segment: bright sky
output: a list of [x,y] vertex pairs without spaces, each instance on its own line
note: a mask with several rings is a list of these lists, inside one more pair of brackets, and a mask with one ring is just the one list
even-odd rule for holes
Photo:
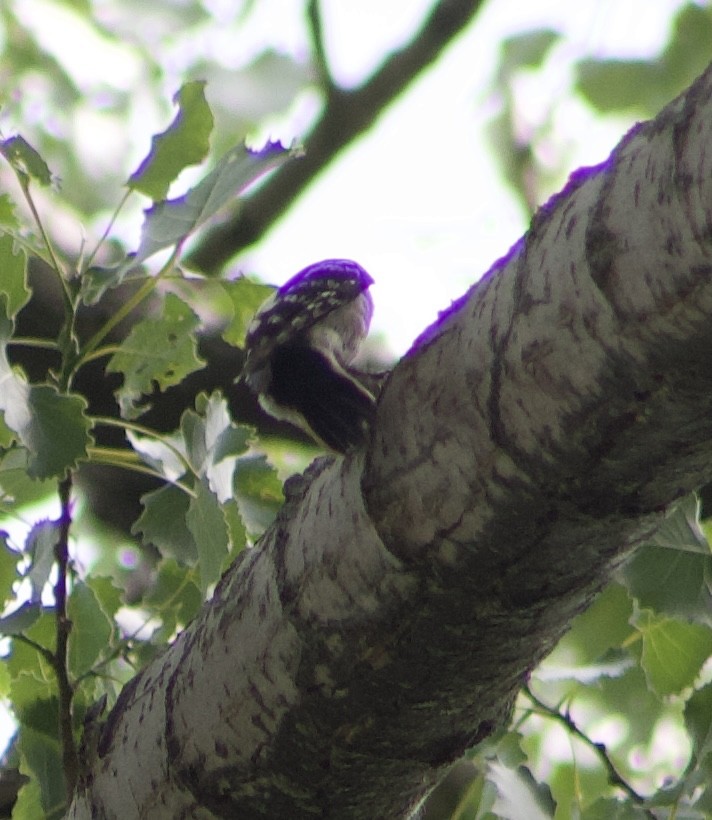
[[[361,263],[376,279],[374,330],[383,335],[394,354],[404,353],[418,333],[512,246],[526,228],[523,213],[501,180],[482,130],[495,111],[490,82],[497,64],[498,46],[504,36],[538,27],[553,27],[564,35],[546,74],[522,83],[520,109],[522,128],[539,123],[553,105],[557,129],[551,149],[555,157],[565,156],[566,172],[604,159],[624,132],[624,123],[600,123],[580,102],[567,100],[571,61],[581,55],[650,56],[664,44],[671,13],[683,0],[489,0],[476,23],[388,112],[373,129],[329,168],[262,244],[242,260],[241,269],[279,285],[306,264],[328,257],[352,257]],[[321,0],[330,65],[339,82],[354,85],[368,75],[387,52],[410,38],[434,0],[361,1]],[[132,88],[140,68],[132,52],[93,34],[65,4],[46,0],[11,0],[20,18],[34,28],[43,46],[58,57],[83,89],[103,83]],[[161,57],[167,69],[170,94],[184,81],[185,52],[207,48],[227,65],[245,65],[267,42],[297,57],[303,54],[302,4],[287,0],[259,0],[236,41],[234,29],[218,25],[202,32],[199,43],[176,40]],[[114,122],[105,122],[92,101],[76,116],[75,134],[84,162],[102,164],[128,154],[143,157],[151,132],[165,128],[165,121],[153,123],[142,100],[139,80],[129,134],[118,133]],[[301,100],[288,115],[270,124],[263,135],[288,143],[302,139],[308,101]],[[236,5],[234,0],[203,0],[221,21],[233,21]],[[111,21],[112,0],[94,0],[102,19]],[[137,242],[139,222],[132,224],[129,244]],[[45,123],[46,109],[39,101],[37,115]]]
[[[679,0],[536,0],[498,0],[491,2],[476,24],[451,47],[434,70],[428,72],[339,162],[338,168],[324,174],[250,258],[250,268],[270,275],[279,284],[307,263],[331,256],[353,257],[375,276],[373,329],[384,334],[393,353],[402,354],[419,332],[512,246],[527,227],[521,210],[500,179],[482,128],[493,112],[488,90],[503,35],[550,25],[567,35],[550,72],[527,89],[522,114],[535,123],[567,87],[570,61],[578,55],[650,56],[665,42],[671,10],[680,6]],[[324,4],[332,67],[340,81],[353,84],[369,72],[390,43],[402,41],[431,3],[420,0],[397,4],[400,14],[384,16],[382,0],[363,0],[357,4],[326,0]],[[581,165],[602,162],[622,135],[623,123],[600,124],[580,103],[562,104],[556,116],[562,127],[560,151],[570,151],[568,173]],[[287,130],[272,135],[289,140],[294,135]]]

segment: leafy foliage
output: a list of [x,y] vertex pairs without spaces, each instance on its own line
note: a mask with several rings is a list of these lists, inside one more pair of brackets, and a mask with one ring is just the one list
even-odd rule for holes
[[[179,384],[203,364],[196,351],[200,320],[189,304],[194,275],[187,279],[177,264],[184,240],[266,171],[290,159],[292,154],[275,143],[256,153],[236,144],[188,193],[171,201],[162,200],[181,169],[204,159],[213,120],[200,83],[189,83],[177,93],[179,112],[170,126],[153,140],[151,151],[128,181],[129,188],[153,196],[138,250],[112,269],[97,269],[90,264],[102,247],[80,260],[62,258],[49,239],[34,200],[34,185],[47,185],[53,177],[41,155],[19,134],[0,143],[0,148],[35,216],[41,255],[64,290],[65,324],[56,338],[20,340],[15,337],[15,317],[33,296],[27,287],[25,241],[30,229],[16,217],[15,205],[6,195],[0,204],[0,264],[5,272],[0,290],[0,363],[2,426],[0,461],[0,499],[5,516],[19,516],[29,502],[59,492],[60,516],[37,521],[20,543],[6,533],[0,554],[0,585],[7,611],[0,619],[0,632],[12,640],[5,691],[19,725],[17,745],[21,770],[31,776],[16,805],[15,816],[61,816],[77,773],[66,763],[76,752],[84,711],[102,695],[114,700],[122,683],[194,615],[225,567],[270,518],[265,497],[276,498],[273,472],[263,467],[261,480],[255,472],[252,429],[232,422],[226,400],[218,393],[198,396],[195,409],[186,409],[174,434],[159,433],[134,421],[149,409],[151,393]],[[127,627],[120,616],[131,611],[119,576],[106,577],[90,572],[76,556],[71,532],[80,525],[71,491],[73,474],[86,463],[140,470],[166,482],[147,495],[134,531],[159,552],[154,583],[149,586]],[[108,358],[104,372],[121,374],[122,383],[116,392],[116,412],[111,418],[93,418],[88,412],[88,400],[73,388],[88,362]],[[246,324],[265,288],[254,283],[217,283],[231,312],[224,335],[234,343],[243,340]],[[131,270],[134,294],[86,339],[76,331],[79,310],[104,308],[102,302]],[[9,348],[17,342],[54,349],[60,363],[33,382],[10,358]],[[120,345],[105,343],[114,326],[151,297],[154,314],[134,320]],[[107,425],[124,429],[126,446],[120,449],[95,444],[96,430]],[[171,253],[157,272],[136,268],[163,248]],[[258,527],[253,514],[244,520],[233,487],[240,482],[239,500],[260,510]],[[56,734],[61,722],[74,727],[69,736]],[[61,624],[71,623],[68,640]],[[161,288],[169,278],[175,287]],[[150,617],[153,631],[143,626]]]
[[[139,423],[156,392],[179,386],[203,364],[196,345],[204,324],[193,297],[207,291],[226,308],[221,336],[229,345],[242,345],[249,320],[270,289],[249,279],[208,280],[180,269],[182,246],[264,174],[295,156],[274,143],[255,153],[232,139],[288,105],[313,79],[312,67],[266,48],[238,69],[197,55],[184,74],[209,78],[185,82],[173,99],[177,111],[133,172],[124,167],[98,168],[63,142],[94,99],[20,21],[12,4],[0,4],[0,22],[7,33],[0,59],[2,76],[42,76],[50,84],[55,116],[36,121],[23,94],[2,97],[3,108],[30,129],[0,142],[0,154],[17,185],[0,193],[0,508],[6,530],[0,531],[0,632],[10,644],[5,664],[0,665],[0,696],[10,705],[19,727],[14,753],[28,779],[13,810],[13,818],[62,817],[71,776],[63,765],[63,739],[56,730],[61,714],[70,719],[77,744],[85,712],[104,695],[112,705],[123,685],[194,617],[228,563],[272,522],[283,500],[281,480],[273,464],[254,447],[254,431],[232,419],[222,393],[201,394],[169,434]],[[648,545],[644,545],[534,675],[519,702],[513,727],[471,753],[475,770],[454,817],[638,817],[654,808],[689,819],[712,816],[712,697],[711,670],[712,554],[695,499],[685,500]],[[710,10],[691,3],[680,10],[672,37],[661,57],[647,61],[581,60],[573,73],[578,94],[601,112],[652,112],[690,80],[709,56]],[[546,70],[561,43],[561,33],[549,29],[523,33],[504,42],[494,85],[502,105],[491,126],[504,176],[530,211],[543,196],[530,179],[552,181],[535,150],[551,136],[554,111],[528,133],[521,133],[514,79]],[[86,465],[148,473],[161,484],[145,494],[133,531],[154,558],[143,584],[131,585],[139,571],[85,556],[85,546],[102,553],[100,534],[87,539],[80,499],[60,491]],[[161,99],[154,37],[162,43],[206,21],[206,4],[174,3],[149,26],[136,28],[134,16],[146,3],[132,0],[117,5],[114,29],[123,34],[122,65],[140,66],[148,98]],[[62,330],[45,338],[18,339],[18,316],[33,297],[27,282],[28,255],[44,261],[63,293],[65,314]],[[40,202],[91,221],[113,209],[106,237],[98,246],[74,255],[48,234],[37,212]],[[112,417],[96,417],[79,386],[84,369],[97,360],[122,379]],[[123,208],[144,208],[143,230],[133,254],[112,238],[112,227]],[[134,104],[129,85],[113,88],[102,112],[114,134],[121,132]],[[48,348],[57,359],[38,379],[13,362],[12,350],[22,345]],[[106,49],[119,47],[88,15],[90,2],[62,3],[66,12],[91,23],[88,34]],[[173,192],[185,171],[212,155],[218,158],[181,193]],[[106,426],[123,430],[124,445],[114,449],[101,443],[100,432]],[[102,310],[127,282],[134,288],[107,321]],[[90,336],[77,333],[77,318],[81,314],[100,317]],[[63,650],[58,626],[65,618],[73,623]],[[71,698],[62,695],[57,682],[64,673],[72,684]],[[147,119],[168,115],[170,105],[156,104]],[[122,321],[129,325],[117,345],[110,336]],[[31,520],[29,531],[15,535],[17,519]],[[150,301],[150,319],[133,312]],[[54,192],[57,179],[66,180],[60,199]],[[36,505],[60,497],[49,512]]]

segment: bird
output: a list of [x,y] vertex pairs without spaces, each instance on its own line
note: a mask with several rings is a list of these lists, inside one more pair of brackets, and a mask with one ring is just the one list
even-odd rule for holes
[[375,280],[357,263],[346,259],[326,259],[304,268],[275,291],[258,309],[246,333],[246,357],[242,376],[265,411],[277,419],[286,420],[303,430],[319,444],[333,453],[346,454],[366,446],[375,415],[376,399],[366,377],[351,366],[368,331],[373,312],[373,302],[369,289]]

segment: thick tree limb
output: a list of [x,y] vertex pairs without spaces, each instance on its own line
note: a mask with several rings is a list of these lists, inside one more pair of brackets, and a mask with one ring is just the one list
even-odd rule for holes
[[221,582],[213,600],[168,651],[128,686],[101,733],[70,817],[403,817],[460,754],[507,720],[513,699],[524,680],[630,552],[653,531],[674,501],[712,476],[712,67],[652,122],[635,127],[603,165],[577,173],[565,190],[542,209],[526,237],[422,337],[385,384],[371,449],[353,459],[318,460],[305,477],[291,480],[286,508],[257,549],[244,554]]
[[483,4],[483,0],[441,0],[434,7],[417,36],[401,50],[389,57],[383,65],[363,86],[350,91],[341,90],[329,83],[323,112],[305,141],[306,155],[297,162],[288,163],[271,175],[269,179],[251,195],[243,200],[239,211],[233,218],[207,232],[187,260],[192,266],[204,271],[217,271],[235,254],[257,241],[340,151],[371,126],[387,107],[414,79],[437,58],[451,41],[473,18]]

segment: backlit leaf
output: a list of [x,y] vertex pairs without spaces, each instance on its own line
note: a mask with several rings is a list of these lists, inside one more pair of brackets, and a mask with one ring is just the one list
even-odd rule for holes
[[213,117],[204,93],[205,83],[201,81],[192,81],[183,85],[174,98],[179,110],[168,129],[152,138],[151,150],[138,169],[129,179],[128,186],[150,196],[154,201],[164,199],[171,184],[185,167],[201,163],[209,151],[209,139],[213,126]]

